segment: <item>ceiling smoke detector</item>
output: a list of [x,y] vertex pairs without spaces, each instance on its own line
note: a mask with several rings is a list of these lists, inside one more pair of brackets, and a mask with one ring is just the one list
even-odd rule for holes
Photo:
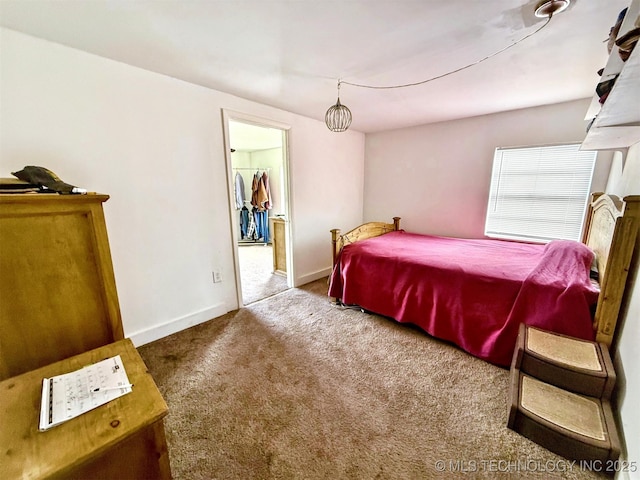
[[570,0],[543,0],[536,5],[535,12],[535,16],[542,18],[550,17],[555,14],[559,13],[565,10],[570,4]]

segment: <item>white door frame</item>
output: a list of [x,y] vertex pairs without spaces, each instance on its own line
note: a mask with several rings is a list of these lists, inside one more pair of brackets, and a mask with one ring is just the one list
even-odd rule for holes
[[290,191],[289,131],[292,127],[283,123],[222,108],[224,145],[227,176],[227,182],[229,202],[229,218],[231,230],[234,260],[236,288],[238,307],[244,306],[242,290],[238,250],[239,226],[236,218],[233,170],[229,132],[229,121],[235,121],[268,128],[275,128],[283,131],[283,140],[282,144],[283,156],[283,163],[282,167],[283,175],[283,189],[285,202],[284,209],[286,217],[285,228],[285,241],[287,272],[286,278],[288,288],[293,287],[294,269],[292,241],[292,209]]

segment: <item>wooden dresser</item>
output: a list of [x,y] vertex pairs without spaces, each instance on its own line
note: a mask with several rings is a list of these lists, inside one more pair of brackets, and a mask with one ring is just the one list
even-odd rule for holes
[[0,332],[0,381],[124,338],[123,330],[102,204],[110,197],[99,194],[75,195],[42,194],[0,194]]
[[[74,195],[42,194],[0,194],[0,411],[4,412],[0,436],[0,469],[6,478],[171,478],[163,421],[167,406],[132,342],[124,336],[102,203],[110,197],[100,194]],[[120,355],[129,380],[133,385],[131,392],[45,431],[38,430],[43,378],[68,373],[115,355]]]
[[[69,358],[0,382],[0,407],[3,417],[0,433],[0,469],[3,478],[20,479],[68,478],[87,479],[169,479],[171,474],[163,420],[168,411],[167,406],[139,354],[128,338]],[[129,380],[133,385],[131,392],[83,414],[44,431],[38,431],[42,384],[42,379],[78,370],[84,366],[119,354]]]

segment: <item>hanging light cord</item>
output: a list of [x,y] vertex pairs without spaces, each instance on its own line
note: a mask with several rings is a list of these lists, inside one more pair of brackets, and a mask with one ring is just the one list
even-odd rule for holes
[[339,79],[338,82],[338,93],[341,84],[344,84],[356,87],[374,89],[389,89],[402,88],[420,85],[433,81],[469,68],[487,60],[509,49],[541,31],[550,21],[553,15],[549,15],[546,22],[536,30],[528,34],[517,41],[505,47],[500,50],[485,57],[475,62],[438,76],[421,81],[413,83],[385,86],[377,86],[353,83]]

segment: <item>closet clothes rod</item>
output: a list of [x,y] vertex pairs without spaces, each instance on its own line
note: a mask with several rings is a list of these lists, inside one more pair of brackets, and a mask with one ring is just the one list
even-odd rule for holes
[[231,169],[236,170],[252,170],[250,171],[257,170],[267,170],[267,171],[271,170],[271,167],[265,168],[258,167],[254,168],[240,167],[234,167]]

